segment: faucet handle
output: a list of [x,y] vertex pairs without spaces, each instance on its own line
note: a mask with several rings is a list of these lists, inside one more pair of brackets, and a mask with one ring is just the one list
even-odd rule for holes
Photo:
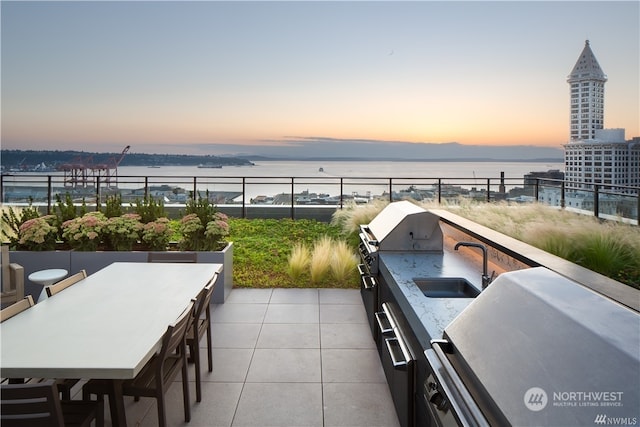
[[495,269],[491,274],[490,276],[488,275],[483,275],[482,280],[483,278],[483,289],[484,289],[490,285],[494,279],[496,275]]

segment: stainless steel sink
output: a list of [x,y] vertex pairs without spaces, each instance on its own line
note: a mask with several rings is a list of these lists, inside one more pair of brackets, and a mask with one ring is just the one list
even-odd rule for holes
[[426,297],[433,298],[474,298],[479,295],[480,291],[464,278],[452,277],[437,277],[435,278],[413,278],[414,282],[420,289]]

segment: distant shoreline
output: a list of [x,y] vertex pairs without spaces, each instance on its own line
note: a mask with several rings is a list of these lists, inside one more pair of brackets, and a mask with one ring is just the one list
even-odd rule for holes
[[319,161],[352,162],[379,162],[383,161],[396,162],[445,162],[472,163],[485,162],[489,163],[493,162],[500,163],[510,162],[525,163],[564,163],[564,158],[558,158],[521,159],[505,159],[483,158],[441,158],[418,159],[396,158],[355,158],[343,157],[339,158],[327,157],[301,158],[283,158],[263,157],[247,156],[246,159],[253,161],[261,161],[265,162],[272,161],[311,161],[315,162]]

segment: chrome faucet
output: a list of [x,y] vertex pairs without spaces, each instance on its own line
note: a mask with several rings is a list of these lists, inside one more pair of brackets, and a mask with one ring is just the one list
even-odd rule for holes
[[471,247],[475,247],[481,249],[483,254],[483,263],[482,286],[483,291],[491,282],[495,273],[495,271],[490,277],[488,274],[488,256],[487,247],[483,244],[472,242],[458,242],[454,247],[455,252],[462,246]]

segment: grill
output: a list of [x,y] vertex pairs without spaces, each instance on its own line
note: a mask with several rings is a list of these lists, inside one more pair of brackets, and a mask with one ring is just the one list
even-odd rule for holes
[[378,255],[380,251],[401,252],[443,252],[443,237],[439,222],[439,217],[407,201],[401,201],[389,204],[367,225],[360,225],[360,235],[359,250],[362,263],[366,273],[372,275],[378,274]]
[[552,425],[575,426],[605,424],[612,420],[634,424],[640,420],[640,314],[544,268],[533,268],[503,274],[496,280],[445,328],[442,339],[433,340],[431,348],[424,352],[428,365],[427,377],[421,385],[423,402],[436,425]]

